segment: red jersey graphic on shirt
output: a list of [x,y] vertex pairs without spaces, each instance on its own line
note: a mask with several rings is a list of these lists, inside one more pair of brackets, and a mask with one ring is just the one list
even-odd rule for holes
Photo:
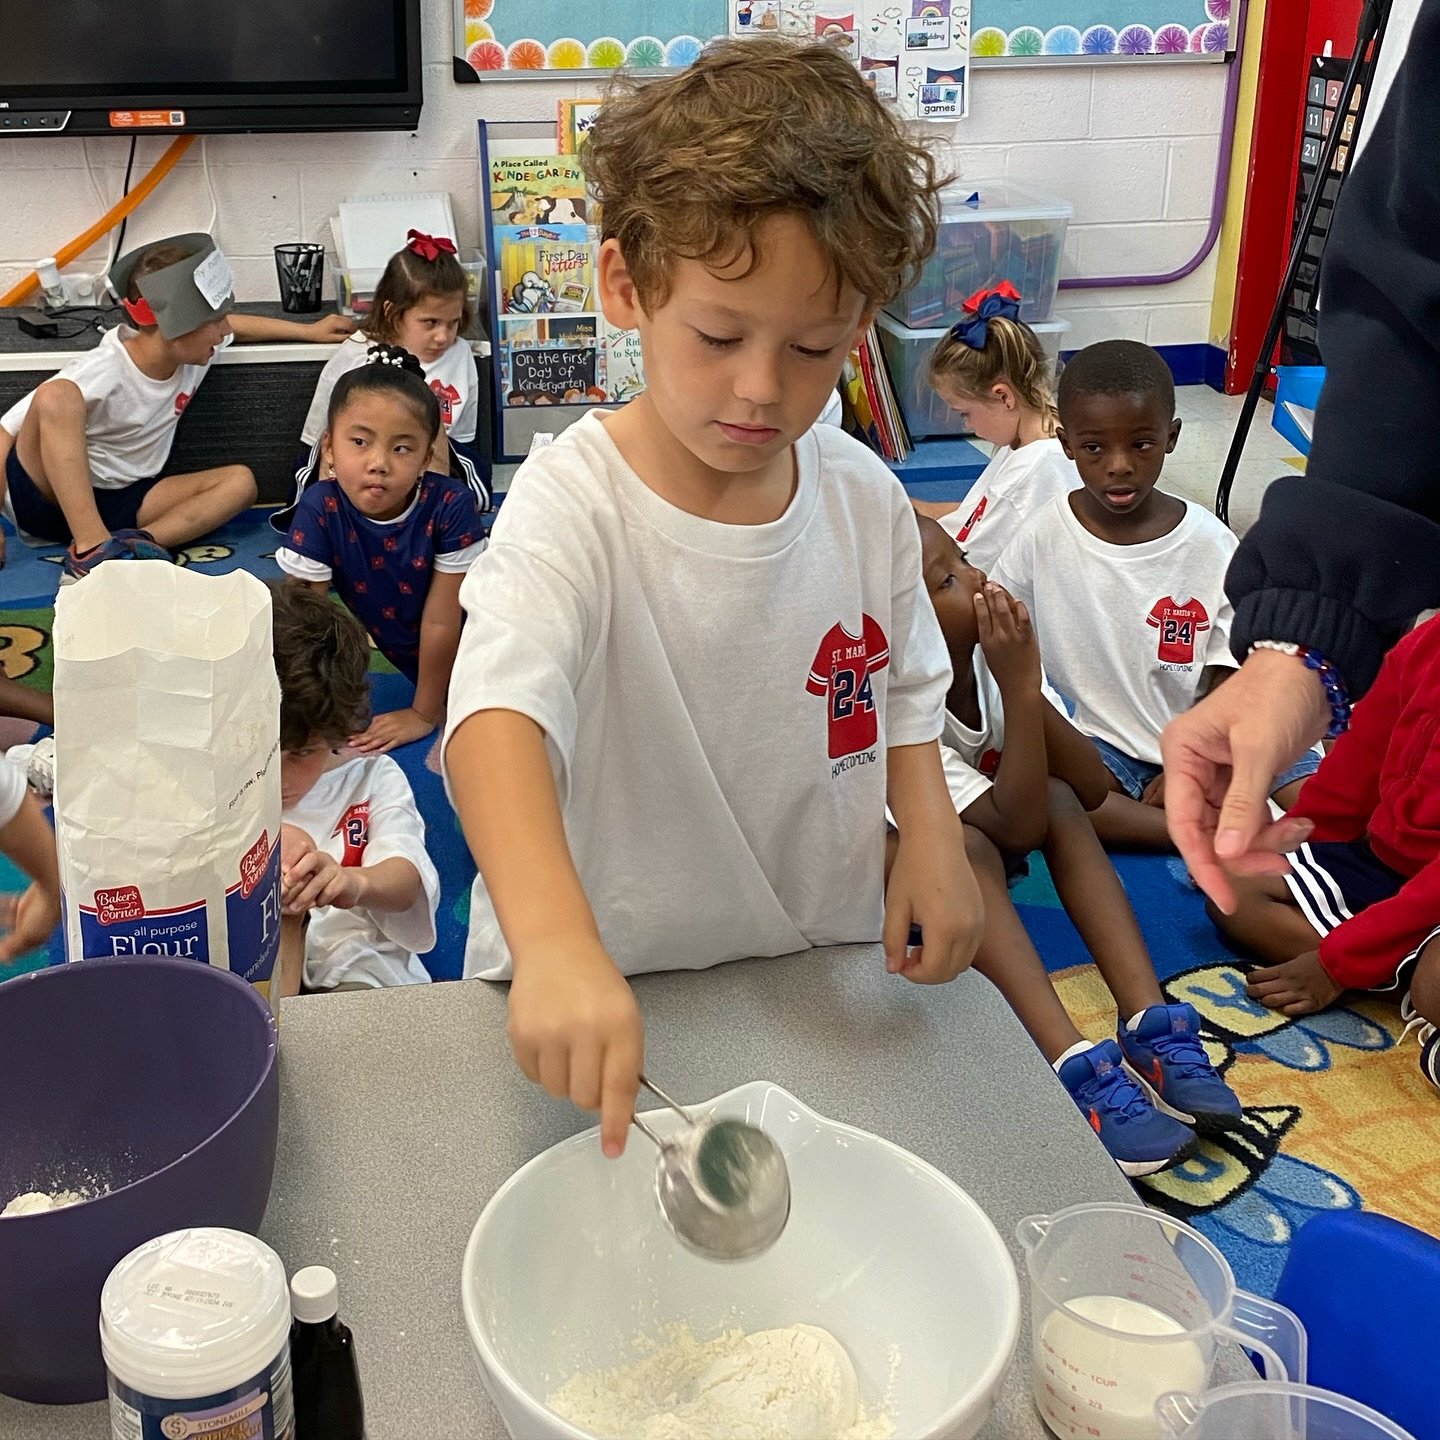
[[853,635],[837,622],[825,635],[816,654],[805,688],[808,693],[828,699],[828,754],[832,760],[867,750],[877,743],[878,721],[871,677],[889,664],[888,642],[881,626],[871,616],[863,615],[860,636]]
[[351,806],[345,811],[332,833],[332,837],[341,837],[343,841],[343,851],[340,861],[342,867],[361,867],[368,842],[368,825],[370,805],[368,800]]
[[432,392],[436,395],[439,405],[442,426],[448,429],[453,421],[455,408],[461,397],[459,390],[438,380],[429,381]]
[[182,415],[191,400],[191,394],[183,391],[176,395],[174,403],[175,415]]
[[1206,608],[1198,599],[1190,598],[1182,604],[1169,595],[1156,602],[1146,618],[1146,625],[1159,630],[1158,659],[1161,663],[1189,666],[1195,663],[1195,647],[1197,639],[1212,627]]
[[984,496],[969,517],[963,524],[956,537],[957,544],[964,544],[983,517],[988,504],[988,496]]

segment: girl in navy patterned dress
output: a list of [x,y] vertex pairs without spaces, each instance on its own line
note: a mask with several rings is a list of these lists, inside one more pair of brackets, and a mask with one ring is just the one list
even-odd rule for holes
[[461,628],[460,586],[466,571],[484,547],[484,526],[475,494],[463,481],[424,470],[441,426],[440,408],[417,359],[398,347],[374,346],[365,365],[342,376],[332,391],[321,449],[325,477],[308,485],[294,506],[276,516],[271,524],[286,538],[276,557],[282,571],[327,592],[331,586],[367,629],[377,649],[416,686],[410,707],[378,715],[351,743],[359,751],[376,755],[429,735],[441,720]]

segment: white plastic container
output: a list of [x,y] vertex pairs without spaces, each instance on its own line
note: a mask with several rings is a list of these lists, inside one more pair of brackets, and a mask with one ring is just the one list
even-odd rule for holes
[[[912,329],[883,312],[876,317],[884,356],[904,419],[912,439],[959,436],[966,433],[959,416],[934,391],[928,381],[928,359],[936,344],[947,333],[945,327]],[[1058,370],[1059,355],[1071,326],[1066,320],[1050,320],[1030,324],[1050,360],[1052,383]]]
[[1060,278],[1066,232],[1074,209],[1071,203],[1013,180],[961,180],[946,188],[941,198],[941,217],[936,249],[916,284],[885,308],[901,322],[914,327],[932,326],[958,317],[963,301],[977,290],[1008,280],[1022,296],[1021,317],[1027,324],[1051,318]]
[[283,1264],[273,1250],[252,1236],[224,1228],[198,1228],[168,1233],[133,1250],[110,1273],[101,1294],[101,1349],[108,1369],[112,1440],[229,1440],[237,1435],[260,1440],[294,1440],[289,1344],[290,1298]]

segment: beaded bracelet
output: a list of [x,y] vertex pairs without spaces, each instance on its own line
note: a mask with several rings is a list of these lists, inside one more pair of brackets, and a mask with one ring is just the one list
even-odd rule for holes
[[1266,650],[1300,658],[1306,667],[1316,673],[1324,689],[1331,712],[1331,722],[1325,736],[1329,739],[1336,738],[1348,728],[1351,716],[1351,705],[1346,685],[1339,671],[1331,661],[1314,649],[1296,643],[1267,640],[1260,640],[1251,645],[1249,653]]

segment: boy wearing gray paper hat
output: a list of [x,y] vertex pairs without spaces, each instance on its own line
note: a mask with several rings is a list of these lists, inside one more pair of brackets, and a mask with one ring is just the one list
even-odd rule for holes
[[100,562],[120,558],[169,558],[168,549],[208,533],[252,504],[257,492],[251,470],[239,464],[161,478],[179,420],[219,350],[233,339],[338,342],[354,327],[336,315],[308,324],[232,314],[235,281],[227,260],[208,234],[193,233],[168,238],[127,253],[111,268],[110,281],[130,322],[107,332],[97,347],[71,362],[0,417],[0,456],[5,462],[5,510],[21,532],[69,547],[64,563],[64,580],[78,579]]

